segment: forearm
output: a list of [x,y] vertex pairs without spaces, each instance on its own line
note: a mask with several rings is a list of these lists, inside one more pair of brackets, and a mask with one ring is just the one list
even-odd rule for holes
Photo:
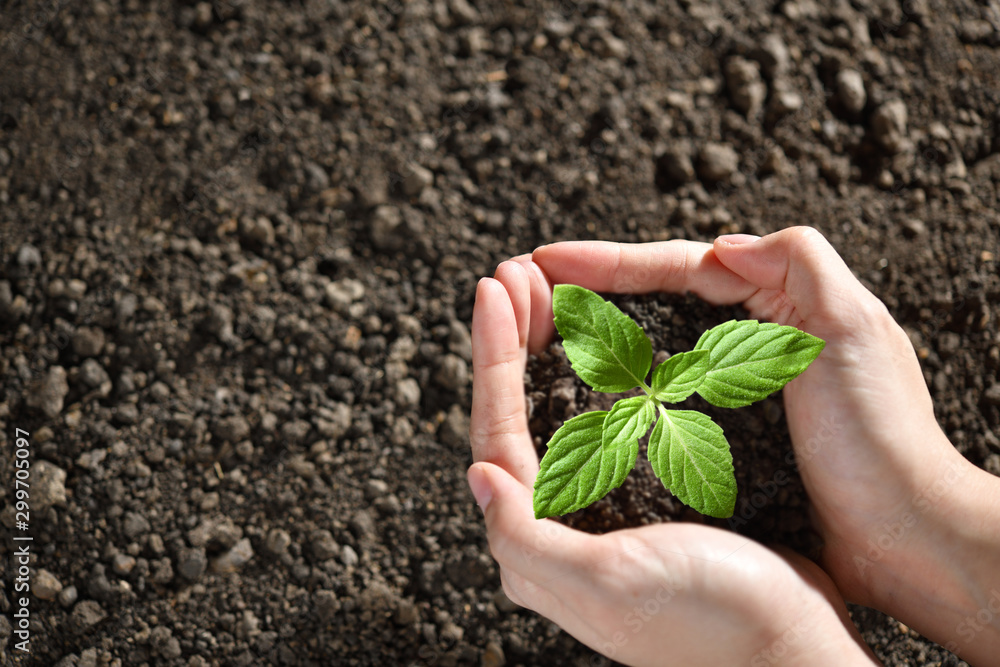
[[[972,465],[956,454],[940,471],[940,479],[915,497],[913,516],[920,526],[921,539],[903,549],[888,549],[884,562],[873,564],[872,580],[878,580],[871,604],[944,646],[975,666],[1000,665],[1000,479]],[[876,554],[882,548],[875,543]]]

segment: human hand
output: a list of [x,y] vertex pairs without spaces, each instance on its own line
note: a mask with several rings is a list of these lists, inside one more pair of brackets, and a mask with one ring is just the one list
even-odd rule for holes
[[527,424],[523,378],[528,350],[542,347],[552,335],[551,288],[539,268],[526,258],[500,265],[494,279],[483,279],[478,286],[472,329],[474,386],[470,436],[475,462],[469,471],[469,483],[485,516],[491,549],[500,566],[504,590],[513,601],[543,614],[585,644],[620,662],[633,665],[676,664],[731,664],[772,665],[805,662],[818,665],[871,664],[834,585],[817,566],[793,554],[778,554],[728,531],[696,524],[660,524],[593,537],[555,522],[534,520],[531,491],[539,465]]
[[794,326],[827,341],[823,354],[784,391],[788,423],[803,481],[812,501],[816,527],[825,540],[822,565],[849,600],[884,610],[926,635],[968,656],[987,656],[1000,631],[960,638],[962,617],[985,606],[984,581],[997,581],[998,545],[969,526],[999,525],[989,513],[989,498],[1000,498],[995,479],[968,463],[949,442],[935,420],[931,400],[910,341],[879,300],[861,285],[826,240],[812,228],[791,228],[758,240],[745,236],[720,237],[713,245],[683,241],[636,245],[589,242],[552,244],[533,252],[532,326],[539,325],[531,342],[535,352],[552,332],[542,313],[551,309],[550,284],[572,283],[603,292],[691,291],[713,304],[743,303],[753,317]]

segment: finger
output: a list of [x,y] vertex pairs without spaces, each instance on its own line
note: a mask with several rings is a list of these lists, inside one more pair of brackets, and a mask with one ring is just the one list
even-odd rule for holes
[[538,470],[538,461],[528,429],[523,380],[525,366],[522,357],[513,305],[503,284],[493,279],[483,278],[478,285],[472,325],[473,369],[473,397],[470,427],[470,437],[474,461],[488,461],[502,467],[526,486],[532,486]]
[[531,315],[528,342],[528,351],[532,354],[538,354],[548,347],[554,337],[555,331],[552,309],[552,284],[537,263],[531,261],[530,256],[522,256],[514,259],[523,265],[529,276],[531,296]]
[[769,319],[777,321],[793,307],[802,320],[811,321],[817,318],[828,319],[853,308],[859,299],[865,300],[874,298],[857,280],[836,251],[817,230],[807,227],[793,227],[769,235],[758,240],[742,235],[720,237],[714,244],[715,254],[724,267],[765,291],[746,304],[752,311],[766,313]]
[[511,260],[499,264],[494,276],[505,288],[513,308],[518,334],[518,343],[522,356],[526,361],[529,326],[531,318],[531,292],[529,275],[522,264]]
[[535,608],[543,590],[560,598],[567,587],[571,586],[573,578],[593,565],[597,538],[573,529],[551,520],[536,520],[533,513],[531,488],[523,484],[500,467],[486,463],[476,463],[468,470],[468,480],[473,492],[484,511],[491,551],[500,566],[517,576],[508,578],[508,584],[517,598]]
[[717,305],[739,303],[752,295],[756,288],[720,263],[710,244],[681,240],[639,244],[625,244],[597,241],[562,242],[541,247],[533,252],[532,257],[554,284],[563,283],[575,284],[600,292],[627,293],[668,292],[677,293],[692,292],[709,302]]

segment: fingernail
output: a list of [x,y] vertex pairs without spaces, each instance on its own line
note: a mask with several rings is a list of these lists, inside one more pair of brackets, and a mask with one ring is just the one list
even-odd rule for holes
[[742,245],[751,243],[760,240],[760,236],[745,234],[732,234],[728,235],[719,236],[717,240],[729,245]]
[[485,514],[486,510],[493,498],[493,490],[486,473],[481,467],[473,466],[468,470],[467,479],[471,490],[481,511]]

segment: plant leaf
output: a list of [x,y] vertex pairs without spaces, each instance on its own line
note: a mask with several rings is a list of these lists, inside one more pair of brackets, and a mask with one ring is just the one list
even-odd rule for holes
[[732,320],[708,330],[701,336],[694,349],[709,351],[710,355],[705,378],[696,391],[713,405],[730,408],[741,407],[762,399],[780,389],[805,370],[824,348],[825,342],[794,327],[748,320],[742,321]]
[[[620,473],[623,479],[632,468],[638,451],[638,440],[647,433],[655,420],[656,412],[655,404],[647,395],[618,400],[607,414],[603,426],[602,445],[605,450],[626,448],[636,450],[631,456],[632,462],[624,471],[615,470],[615,479]],[[617,461],[623,464],[627,462],[624,456]]]
[[634,466],[637,455],[637,447],[604,447],[602,441],[603,427],[608,411],[596,411],[585,413],[567,421],[551,437],[548,450],[542,459],[539,472],[534,485],[533,504],[535,517],[539,519],[568,513],[587,506],[606,495],[610,490],[619,486]]
[[652,385],[653,396],[659,400],[675,403],[680,401],[693,394],[703,381],[709,364],[709,352],[705,350],[692,350],[674,355],[662,363],[653,370]]
[[655,474],[678,499],[701,513],[718,518],[728,518],[733,514],[737,490],[732,457],[729,445],[721,428],[706,415],[696,411],[661,409],[661,415],[649,439],[648,456]]
[[574,370],[593,389],[604,392],[622,392],[642,385],[649,372],[652,361],[652,347],[642,328],[615,306],[591,291],[575,285],[556,285],[553,294],[553,309],[555,326],[564,340],[563,346]]

